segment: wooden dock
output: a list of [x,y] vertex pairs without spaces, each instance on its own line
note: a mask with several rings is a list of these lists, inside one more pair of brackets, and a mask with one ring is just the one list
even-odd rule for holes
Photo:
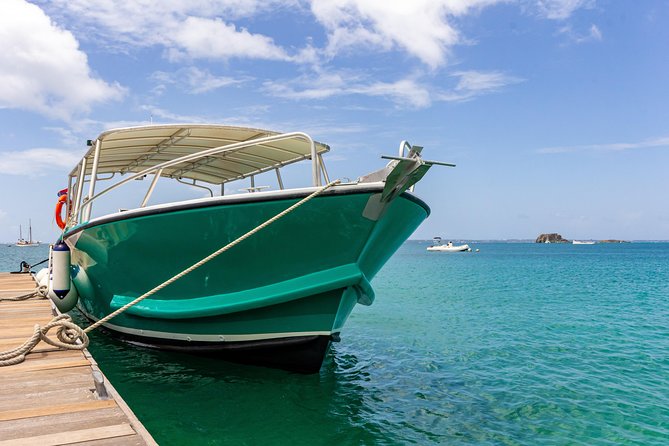
[[[11,366],[0,367],[0,446],[17,445],[30,445],[41,446],[75,444],[98,445],[153,445],[157,444],[101,372],[88,352],[75,350],[62,351],[41,342],[26,358],[23,363]],[[0,301],[0,352],[19,346],[32,335],[34,324],[44,325],[52,319],[55,311],[49,299],[32,299],[21,301]],[[27,293],[36,288],[32,275],[0,273],[0,298]]]

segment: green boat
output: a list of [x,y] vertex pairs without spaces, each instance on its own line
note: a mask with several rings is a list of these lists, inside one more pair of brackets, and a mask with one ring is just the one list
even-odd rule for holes
[[[304,372],[318,371],[332,341],[338,341],[346,320],[356,304],[371,305],[375,296],[370,280],[430,213],[429,207],[409,190],[435,162],[422,160],[421,148],[403,141],[398,152],[384,168],[353,181],[331,184],[322,156],[330,149],[302,132],[286,133],[217,125],[174,125],[125,128],[106,131],[89,143],[90,149],[70,173],[65,213],[62,238],[71,251],[71,277],[79,295],[78,308],[93,321],[101,319],[319,190],[319,195],[104,324],[105,331],[139,345],[221,356],[228,359]],[[183,183],[185,188],[202,188],[204,198],[175,200],[176,192],[169,192],[167,203],[149,204],[157,196],[158,183]],[[307,176],[308,187],[285,188],[283,174],[290,169],[296,176]],[[110,204],[135,199],[135,206],[114,211]]]

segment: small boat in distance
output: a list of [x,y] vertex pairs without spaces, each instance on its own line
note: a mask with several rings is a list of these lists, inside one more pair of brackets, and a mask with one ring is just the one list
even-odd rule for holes
[[597,242],[593,241],[584,241],[574,240],[573,239],[572,244],[577,245],[593,245]]
[[454,245],[450,240],[447,244],[443,244],[441,237],[433,237],[433,244],[427,248],[428,251],[449,252],[471,252],[471,249],[468,244],[458,245]]
[[33,241],[32,238],[32,231],[31,222],[29,219],[29,236],[28,240],[23,239],[22,232],[22,228],[20,224],[19,227],[19,238],[15,245],[15,246],[20,247],[32,247],[39,246],[41,242],[37,241]]

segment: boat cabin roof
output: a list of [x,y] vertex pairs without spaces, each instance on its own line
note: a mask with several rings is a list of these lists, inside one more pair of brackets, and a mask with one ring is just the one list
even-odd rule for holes
[[[71,172],[70,176],[89,175],[93,173],[96,148],[99,143],[97,174],[108,173],[139,173],[167,162],[159,174],[164,177],[202,181],[213,184],[220,184],[279,168],[285,165],[311,158],[312,153],[311,138],[304,134],[285,134],[293,136],[282,139],[272,139],[267,137],[279,137],[283,133],[265,130],[221,125],[187,124],[167,124],[115,129],[106,131],[89,143],[91,147],[82,160]],[[329,151],[329,146],[314,141],[315,151],[318,155]],[[79,173],[79,167],[85,159],[85,172]],[[187,157],[177,164],[169,163],[183,157]],[[211,155],[201,153],[211,149]],[[252,144],[255,139],[261,140],[256,144]]]

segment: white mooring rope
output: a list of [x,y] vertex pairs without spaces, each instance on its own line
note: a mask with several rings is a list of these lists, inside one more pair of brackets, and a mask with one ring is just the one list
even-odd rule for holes
[[[38,324],[34,324],[34,331],[32,337],[26,341],[19,347],[0,353],[0,366],[5,366],[17,364],[23,362],[26,356],[41,340],[57,348],[76,350],[81,350],[87,347],[89,342],[88,338],[81,328],[74,323],[69,315],[63,314],[55,317],[43,327]],[[50,339],[47,334],[50,329],[55,327],[59,327],[56,333],[58,340]],[[77,343],[77,339],[81,339],[81,343]]]
[[[318,189],[308,196],[216,251],[164,282],[84,329],[73,323],[69,315],[58,315],[42,328],[36,323],[33,336],[20,347],[0,353],[0,367],[17,364],[23,361],[26,355],[41,341],[60,348],[81,350],[87,347],[89,343],[88,333],[108,321],[145,299],[215,258],[236,245],[295,210],[334,185],[339,184],[341,180],[335,180]],[[45,335],[50,329],[60,325],[57,333],[58,341],[49,338]],[[80,338],[81,342],[77,342]]]
[[36,297],[43,298],[47,298],[47,285],[42,285],[36,287],[32,292],[16,296],[6,297],[0,297],[0,301],[18,301],[27,300]]

